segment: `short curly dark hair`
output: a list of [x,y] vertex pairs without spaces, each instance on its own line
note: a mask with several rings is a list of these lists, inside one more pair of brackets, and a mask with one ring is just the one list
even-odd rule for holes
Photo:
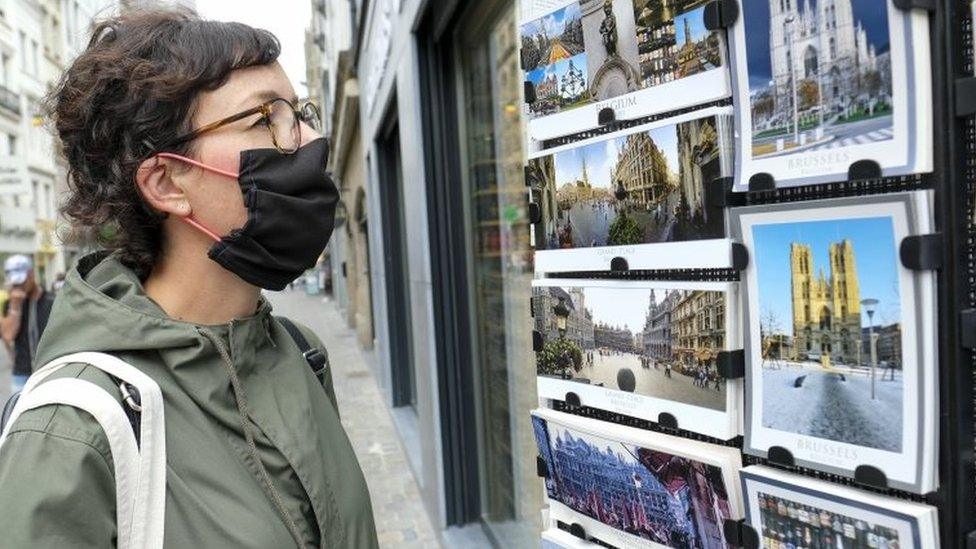
[[280,44],[274,34],[239,23],[202,20],[192,9],[155,9],[129,11],[95,23],[87,48],[80,53],[45,100],[45,112],[52,121],[68,164],[68,194],[60,210],[70,222],[73,236],[92,239],[105,248],[120,250],[121,261],[143,277],[151,271],[162,244],[161,220],[165,217],[146,204],[137,188],[134,177],[141,162],[162,149],[187,155],[192,144],[167,147],[176,137],[188,131],[199,92],[219,88],[235,69],[274,63],[280,54]]

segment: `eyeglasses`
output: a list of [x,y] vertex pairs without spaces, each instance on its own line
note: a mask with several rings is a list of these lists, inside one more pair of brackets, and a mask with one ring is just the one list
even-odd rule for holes
[[177,138],[171,145],[178,145],[194,139],[205,133],[213,131],[229,124],[260,113],[261,117],[257,123],[267,127],[274,145],[276,149],[285,154],[292,154],[301,146],[301,123],[305,123],[315,131],[319,130],[320,113],[317,107],[312,102],[306,102],[297,107],[284,98],[275,98],[260,105],[225,118],[205,125]]

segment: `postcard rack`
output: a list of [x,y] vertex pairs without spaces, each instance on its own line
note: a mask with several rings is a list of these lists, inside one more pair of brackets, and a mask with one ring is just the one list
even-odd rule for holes
[[[797,465],[788,449],[773,446],[765,458],[743,453],[742,466],[762,465],[903,500],[931,505],[937,509],[940,547],[976,549],[976,49],[973,18],[976,3],[969,0],[894,0],[895,7],[928,11],[931,46],[933,159],[931,173],[882,177],[879,165],[869,158],[851,163],[846,181],[832,183],[778,188],[768,173],[751,176],[746,191],[734,192],[731,177],[715,178],[707,189],[709,205],[720,207],[758,206],[832,198],[868,196],[922,190],[931,191],[934,210],[934,232],[905,239],[900,248],[900,262],[910,269],[936,273],[937,424],[936,447],[923,450],[937,453],[937,489],[926,494],[891,488],[883,471],[866,463],[851,476],[828,473]],[[632,270],[624,263],[598,273],[590,270],[548,273],[541,276],[563,279],[638,281],[739,281],[743,262],[748,262],[748,252],[733,241],[731,268],[685,270]],[[743,447],[743,436],[724,440],[685,430],[666,413],[656,422],[589,407],[567,392],[567,398],[551,400],[551,407],[558,411],[643,430],[669,434],[724,447]],[[601,112],[601,126],[546,141],[543,148],[558,147],[652,122],[663,116],[659,114],[623,122]],[[725,537],[732,546],[761,547],[760,535],[742,520],[725,522]],[[729,18],[742,17],[736,0],[720,0],[707,7],[706,15],[716,26],[729,26]],[[561,522],[556,526],[581,538],[589,538],[580,524]],[[725,369],[726,376],[742,376],[740,357]],[[732,105],[731,98],[707,103],[707,107]],[[539,472],[545,474],[545,463],[540,463]]]

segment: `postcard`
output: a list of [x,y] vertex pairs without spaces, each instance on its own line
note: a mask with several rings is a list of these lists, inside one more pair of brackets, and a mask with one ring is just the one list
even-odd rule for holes
[[884,496],[799,475],[792,474],[766,466],[757,465],[744,468],[740,474],[746,506],[746,521],[759,535],[762,547],[783,546],[858,549],[935,549],[939,548],[937,509],[932,506]]
[[549,410],[535,410],[532,419],[537,445],[549,473],[545,481],[550,507],[550,518],[569,524],[580,523],[588,536],[618,547],[687,547],[728,548],[723,528],[725,520],[741,518],[738,470],[741,466],[741,456],[737,448],[713,445]]
[[533,281],[533,305],[535,328],[544,338],[543,349],[536,354],[539,398],[563,400],[568,392],[575,393],[583,405],[657,422],[661,413],[671,414],[680,428],[727,440],[738,435],[738,416],[741,388],[739,380],[727,380],[719,375],[717,365],[720,353],[740,346],[736,283],[722,282],[685,282],[543,279]]
[[745,2],[731,33],[737,128],[741,143],[736,160],[736,183],[743,191],[754,174],[772,174],[778,187],[846,180],[849,167],[858,160],[877,161],[886,177],[932,170],[931,82],[927,15],[920,10],[904,11],[895,8],[891,0],[774,0]]
[[905,237],[931,231],[931,194],[926,191],[735,208],[730,212],[733,234],[749,249],[749,265],[742,275],[745,306],[746,392],[745,451],[764,456],[772,445],[790,450],[798,464],[850,476],[858,465],[870,465],[884,472],[891,487],[925,493],[935,488],[936,443],[935,278],[931,271],[911,271],[900,263],[899,246]]

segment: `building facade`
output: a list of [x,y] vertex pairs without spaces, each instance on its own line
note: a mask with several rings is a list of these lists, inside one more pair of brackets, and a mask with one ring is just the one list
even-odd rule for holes
[[791,243],[791,275],[794,351],[797,359],[806,360],[829,356],[832,362],[855,364],[859,362],[859,344],[861,329],[860,295],[855,254],[851,240],[847,239],[829,246],[829,279],[822,269],[816,272],[811,247],[800,243]]
[[[356,2],[312,2],[313,16],[319,19],[308,34],[307,57],[320,67],[309,78],[310,94],[322,101],[333,146],[329,166],[340,185],[342,213],[329,248],[337,302],[357,333],[391,409],[427,511],[446,546],[522,547],[537,543],[541,524],[542,495],[535,483],[535,443],[527,413],[537,404],[532,348],[529,307],[533,266],[527,219],[523,126],[528,107],[523,100],[516,4],[507,0],[463,3],[413,0],[377,0]],[[347,19],[353,31],[347,48],[330,43],[340,19]],[[583,313],[573,326],[586,346],[591,318]],[[587,310],[581,296],[564,296],[573,310]],[[585,92],[560,81],[559,95]],[[323,29],[322,48],[315,42]]]
[[682,292],[678,290],[665,291],[663,299],[658,303],[656,291],[651,290],[648,309],[643,334],[643,354],[656,360],[669,361],[672,357],[672,311],[681,298]]
[[627,201],[644,209],[662,203],[677,184],[676,177],[663,152],[646,131],[627,136],[616,160],[613,176],[614,186],[619,182],[627,192]]
[[870,333],[872,329],[876,336],[876,359],[879,364],[887,364],[897,368],[901,368],[902,362],[902,349],[901,326],[899,322],[887,325],[862,328],[861,353],[861,365],[865,366],[870,365],[871,356],[870,339]]
[[12,254],[26,254],[34,259],[38,282],[48,288],[82,250],[77,244],[63,242],[61,237],[65,223],[59,218],[58,207],[61,195],[67,191],[67,166],[56,149],[51,127],[40,107],[46,94],[54,88],[63,71],[86,43],[90,26],[95,17],[113,14],[119,5],[109,0],[16,0],[0,4],[0,167],[5,175],[0,186],[0,261]]
[[713,367],[717,358],[717,353],[725,348],[726,337],[725,328],[725,319],[726,311],[725,296],[724,292],[695,290],[682,293],[671,314],[672,330],[671,350],[675,361],[680,365],[686,367]]
[[375,333],[373,321],[369,240],[369,218],[367,204],[366,170],[363,161],[363,146],[360,133],[360,84],[358,73],[359,42],[364,4],[362,0],[348,0],[337,2],[313,0],[310,25],[306,33],[305,47],[306,61],[306,80],[310,100],[319,105],[322,116],[323,134],[329,136],[331,146],[327,169],[332,173],[340,192],[340,204],[337,210],[336,226],[326,251],[333,293],[349,326],[355,329],[360,347],[372,350]]
[[723,174],[723,166],[728,167],[733,165],[734,151],[731,143],[719,143],[718,135],[732,135],[730,129],[724,126],[730,122],[724,117],[713,117],[694,120],[677,125],[679,175],[682,201],[680,206],[686,215],[707,221],[707,209],[704,200],[704,191],[711,182]]
[[[535,329],[542,334],[548,340],[560,337],[565,337],[577,343],[584,350],[594,349],[595,344],[594,325],[591,311],[586,308],[584,294],[582,288],[570,288],[570,292],[558,287],[537,288],[533,296],[533,308],[535,320]],[[559,323],[555,313],[556,307],[561,304],[566,307],[568,314],[566,321],[564,334],[559,334]]]
[[[798,102],[798,110],[821,108],[826,114],[842,113],[858,100],[867,89],[862,89],[863,75],[878,72],[878,54],[870,43],[861,21],[855,20],[851,0],[818,0],[813,7],[809,0],[769,0],[770,18],[770,55],[775,106],[772,120],[781,122],[792,118],[794,81],[799,88],[801,81],[809,81],[816,89],[820,100],[808,105]],[[882,77],[880,89],[872,90],[874,95],[890,96],[890,85],[886,88]]]
[[623,353],[633,353],[636,351],[634,334],[627,328],[603,323],[597,323],[594,327],[594,339],[596,347],[601,348],[608,349]]

